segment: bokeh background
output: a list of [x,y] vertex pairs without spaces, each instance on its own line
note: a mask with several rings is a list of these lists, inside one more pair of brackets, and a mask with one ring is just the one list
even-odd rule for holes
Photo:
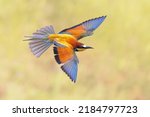
[[[150,99],[150,0],[0,0],[0,99]],[[104,15],[108,15],[106,19],[101,26],[101,27],[96,30],[93,36],[82,39],[81,42],[94,47],[94,49],[81,52],[77,54],[80,61],[78,73],[78,78],[75,84],[69,79],[65,73],[61,71],[58,64],[54,60],[52,47],[39,58],[34,57],[28,47],[28,43],[23,41],[25,35],[29,35],[37,29],[44,26],[52,24],[55,28],[55,31],[58,32],[63,29],[77,24],[83,21]]]

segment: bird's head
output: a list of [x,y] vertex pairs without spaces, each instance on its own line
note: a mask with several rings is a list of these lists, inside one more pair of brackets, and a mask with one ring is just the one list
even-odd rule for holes
[[93,47],[87,46],[83,44],[78,46],[75,48],[75,51],[79,52],[77,51],[83,51],[87,49],[93,49]]

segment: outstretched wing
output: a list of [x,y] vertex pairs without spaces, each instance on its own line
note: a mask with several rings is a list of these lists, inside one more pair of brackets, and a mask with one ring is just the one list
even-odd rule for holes
[[78,39],[80,39],[84,37],[92,35],[94,30],[99,27],[102,22],[103,22],[106,17],[107,16],[101,16],[103,17],[94,18],[96,19],[91,19],[81,23],[70,28],[65,29],[58,33],[62,34],[66,33],[64,34],[70,34],[77,38]]
[[55,59],[58,64],[61,64],[61,68],[70,78],[73,82],[76,82],[77,77],[78,65],[77,66],[78,62],[78,59],[75,53],[71,47],[56,47],[56,46],[52,49],[54,50],[55,58]]

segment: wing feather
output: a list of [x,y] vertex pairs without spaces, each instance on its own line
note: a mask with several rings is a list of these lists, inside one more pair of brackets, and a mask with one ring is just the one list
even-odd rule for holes
[[102,22],[103,22],[106,17],[107,16],[101,16],[103,17],[94,18],[96,19],[91,19],[81,23],[70,28],[65,29],[59,32],[61,34],[70,34],[77,38],[78,39],[80,39],[84,37],[92,35],[94,30],[99,27]]
[[56,45],[53,49],[55,55],[55,59],[58,64],[61,64],[61,68],[70,78],[73,82],[76,82],[78,67],[78,59],[73,49],[69,47],[56,47]]
[[61,68],[70,78],[73,82],[76,82],[77,74],[78,69],[77,62],[75,60],[71,60],[69,61],[63,65],[62,64]]

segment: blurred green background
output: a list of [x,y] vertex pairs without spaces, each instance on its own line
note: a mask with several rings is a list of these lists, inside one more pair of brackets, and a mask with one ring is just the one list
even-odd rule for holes
[[[0,99],[150,99],[150,0],[0,0]],[[60,68],[58,64],[55,62],[52,47],[39,58],[37,58],[31,53],[27,42],[22,41],[25,35],[29,35],[37,29],[47,25],[52,25],[55,27],[55,31],[58,32],[63,29],[77,24],[89,19],[101,16],[107,15],[106,20],[102,23],[101,27],[96,30],[93,36],[82,39],[81,42],[94,47],[94,49],[81,52],[77,54],[80,61],[77,82],[74,84]]]

